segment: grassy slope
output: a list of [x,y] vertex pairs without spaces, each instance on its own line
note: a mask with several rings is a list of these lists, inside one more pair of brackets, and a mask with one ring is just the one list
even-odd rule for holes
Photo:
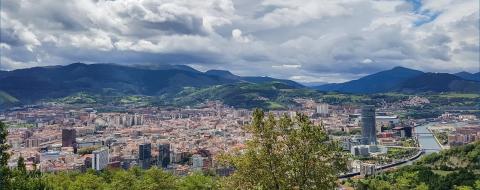
[[274,83],[260,84],[243,83],[224,85],[219,85],[201,89],[193,88],[186,88],[180,92],[175,94],[171,94],[163,97],[164,100],[172,99],[172,103],[178,105],[193,105],[208,100],[221,100],[226,104],[232,106],[244,108],[248,108],[259,107],[269,109],[279,109],[286,108],[289,104],[293,104],[293,98],[298,97],[314,97],[319,95],[320,93],[313,90],[300,88],[296,88],[280,83]]
[[352,180],[347,180],[346,186],[354,186],[358,189],[368,189],[375,190],[380,189],[384,190],[403,189],[415,189],[421,185],[428,186],[428,189],[439,190],[448,190],[453,189],[457,186],[467,186],[472,187],[480,184],[480,141],[469,145],[457,147],[428,155],[412,165],[405,166],[397,169],[381,173],[374,176],[367,177],[366,179]]
[[451,149],[445,150],[439,153],[433,153],[429,155],[424,157],[418,164],[426,165],[430,167],[439,169],[444,168],[454,169],[461,168],[480,169],[480,140],[479,142],[458,147],[455,147]]
[[[157,96],[129,95],[116,94],[110,95],[79,93],[66,97],[54,100],[62,103],[73,104],[112,105],[148,105],[171,106],[194,106],[209,100],[219,100],[230,106],[238,108],[252,108],[257,107],[270,110],[281,109],[297,105],[294,101],[295,98],[310,98],[319,102],[324,102],[335,105],[344,104],[378,104],[383,102],[392,103],[406,100],[414,94],[389,93],[371,94],[366,95],[358,94],[344,94],[332,92],[322,92],[306,88],[296,88],[280,83],[273,82],[264,84],[242,83],[218,85],[203,88],[187,87],[175,92],[167,92]],[[428,106],[418,108],[414,107],[409,109],[410,112],[434,111],[445,106],[480,106],[480,95],[464,93],[425,93],[416,95],[426,97],[432,102]]]
[[19,103],[20,101],[16,98],[3,91],[0,91],[0,105],[9,105]]

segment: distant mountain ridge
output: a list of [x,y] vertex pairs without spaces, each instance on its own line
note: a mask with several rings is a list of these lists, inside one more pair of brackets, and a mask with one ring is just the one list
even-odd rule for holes
[[480,72],[476,73],[471,73],[463,71],[464,72],[455,73],[454,75],[467,80],[478,81],[480,82]]
[[410,79],[409,79],[403,83],[397,91],[410,92],[423,92],[427,91],[438,92],[452,92],[450,91],[459,92],[480,92],[480,82],[473,81],[464,79],[460,77],[451,74],[445,73],[425,73],[421,75]]
[[[82,92],[112,95],[143,95],[156,96],[161,95],[167,92],[179,91],[186,87],[207,87],[215,85],[229,84],[248,81],[254,83],[264,83],[260,81],[249,80],[249,77],[232,78],[204,73],[184,65],[160,66],[154,67],[146,66],[132,67],[113,64],[92,64],[74,63],[69,65],[61,66],[36,67],[32,68],[0,72],[0,90],[25,103],[32,103],[40,99],[57,98],[67,96],[75,93]],[[268,81],[289,84],[299,84],[292,81],[268,78]],[[300,85],[296,87],[304,87]]]
[[415,70],[402,67],[395,67],[394,69],[379,72],[371,75],[366,76],[356,80],[349,81],[344,83],[332,84],[327,84],[315,87],[317,89],[325,91],[335,91],[353,93],[374,93],[385,92],[394,90],[399,87],[401,83],[409,79],[423,74],[423,72]]
[[296,82],[289,80],[270,78],[272,77],[263,77],[247,76],[243,77],[232,74],[230,71],[222,70],[210,70],[205,72],[205,74],[212,76],[216,76],[234,80],[238,80],[247,82],[256,83],[263,83],[278,82],[286,84],[290,86],[300,88],[304,87],[304,86]]
[[[202,72],[185,65],[147,65],[132,67],[113,64],[92,64],[74,63],[69,65],[59,66],[38,67],[8,71],[0,71],[0,106],[9,105],[17,105],[21,103],[33,103],[42,99],[52,99],[64,97],[79,93],[86,93],[110,96],[136,95],[157,96],[179,95],[175,101],[184,102],[198,102],[201,97],[211,98],[234,97],[238,100],[251,101],[262,97],[273,98],[272,94],[283,93],[282,97],[286,97],[296,89],[306,89],[307,87],[290,80],[277,79],[269,77],[237,76],[226,70],[211,70]],[[334,84],[328,84],[312,87],[322,91],[335,91],[347,93],[374,93],[397,92],[411,93],[426,92],[480,92],[480,82],[475,80],[480,73],[475,74],[464,72],[454,74],[442,73],[425,73],[421,71],[400,67],[372,74],[349,82]],[[183,93],[188,86],[197,89],[209,88],[217,95],[213,95],[210,91],[198,91],[206,94],[193,93],[182,98]],[[221,84],[227,88],[213,88]],[[245,88],[249,86],[248,92],[237,87]],[[243,96],[238,96],[237,92],[242,92]],[[247,84],[266,84],[258,86]],[[196,101],[185,101],[192,98]]]
[[327,84],[314,87],[313,88],[324,91],[334,91],[350,93],[373,93],[396,92],[407,92],[411,93],[432,91],[433,92],[449,92],[453,91],[462,92],[480,92],[480,82],[471,79],[473,74],[468,75],[464,73],[459,76],[453,74],[443,73],[425,73],[421,71],[400,67],[395,67],[392,69],[365,76],[359,79],[350,81],[343,83]]

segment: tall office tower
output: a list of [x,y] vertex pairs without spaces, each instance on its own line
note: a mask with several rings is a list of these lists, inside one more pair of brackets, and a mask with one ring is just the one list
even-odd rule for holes
[[75,129],[70,128],[68,129],[62,129],[62,147],[73,147],[76,141],[75,142],[76,137],[76,133]]
[[92,152],[93,156],[92,161],[92,169],[97,170],[101,170],[107,167],[108,165],[109,160],[108,155],[109,157],[108,149],[104,147],[98,150],[96,150]]
[[158,147],[159,152],[158,161],[157,165],[162,167],[163,168],[167,168],[167,167],[170,162],[170,144],[166,143],[164,144],[160,144]]
[[139,163],[140,167],[144,169],[148,169],[150,167],[151,157],[151,143],[144,143],[139,145]]
[[376,131],[375,124],[376,126],[375,115],[375,107],[372,105],[367,105],[362,107],[361,119],[362,125],[362,136],[363,144],[368,145],[376,145]]

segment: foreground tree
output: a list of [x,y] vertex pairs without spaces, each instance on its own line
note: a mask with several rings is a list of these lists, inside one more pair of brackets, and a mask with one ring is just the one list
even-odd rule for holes
[[234,174],[226,179],[223,186],[228,189],[333,189],[336,185],[337,175],[346,170],[346,156],[335,142],[329,140],[328,136],[321,126],[317,126],[312,123],[307,116],[298,113],[294,120],[285,115],[278,120],[270,113],[266,119],[264,112],[258,109],[253,112],[252,124],[245,129],[253,136],[246,144],[246,148],[229,155],[223,155],[221,159],[225,165],[231,166],[235,168]]
[[180,180],[179,184],[178,189],[183,190],[208,190],[215,189],[215,183],[214,179],[210,176],[204,175],[205,174],[195,172],[187,176]]
[[123,170],[118,170],[114,172],[110,185],[111,189],[120,190],[131,190],[135,182],[136,177],[133,173]]
[[133,189],[144,190],[150,190],[165,189],[163,190],[175,189],[177,185],[176,182],[177,180],[175,176],[174,176],[170,173],[166,172],[161,169],[154,167],[152,167],[144,172],[138,180],[136,180],[134,186],[133,184]]
[[7,152],[8,148],[9,150],[9,146],[6,142],[6,139],[8,134],[7,127],[4,123],[0,121],[0,187],[5,189],[9,189],[9,182],[10,170],[9,170],[7,165],[8,163],[9,155]]
[[26,168],[25,159],[21,156],[20,156],[17,162],[17,170],[18,170],[23,173],[26,173],[27,172]]
[[71,185],[69,188],[69,189],[74,190],[85,190],[83,189],[96,190],[105,189],[104,186],[103,178],[100,177],[91,173],[87,173],[89,172],[86,173],[82,175],[79,175]]

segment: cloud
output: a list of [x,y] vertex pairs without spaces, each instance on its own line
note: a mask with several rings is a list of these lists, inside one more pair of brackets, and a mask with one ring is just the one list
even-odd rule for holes
[[368,58],[367,58],[363,60],[362,63],[369,64],[369,63],[373,63],[374,61]]
[[251,37],[247,36],[245,36],[243,35],[241,30],[239,29],[235,29],[233,30],[232,31],[232,37],[235,41],[243,43],[247,43],[251,41]]
[[74,62],[84,62],[88,63],[105,62],[124,64],[187,64],[203,70],[214,69],[226,69],[241,75],[256,75],[292,79],[302,82],[340,82],[396,66],[404,66],[427,71],[450,72],[466,71],[477,72],[479,56],[479,2],[468,0],[435,0],[415,1],[393,0],[389,1],[351,0],[326,1],[310,0],[304,1],[286,0],[209,0],[203,1],[173,0],[96,0],[56,1],[52,0],[22,1],[1,0],[0,44],[1,52],[0,69],[10,69],[49,65],[68,64]]

